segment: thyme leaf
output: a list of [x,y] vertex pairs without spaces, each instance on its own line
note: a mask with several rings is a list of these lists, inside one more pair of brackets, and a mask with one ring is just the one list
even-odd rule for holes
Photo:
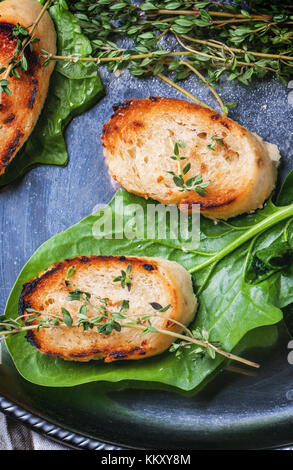
[[219,137],[214,135],[209,135],[208,137],[212,142],[207,145],[207,148],[211,150],[215,150],[216,145],[223,146],[223,137]]
[[127,287],[127,288],[130,293],[131,287],[131,278],[129,275],[132,269],[132,268],[131,264],[128,264],[125,271],[123,270],[121,270],[121,275],[113,279],[113,282],[119,282],[121,283],[121,287],[123,288]]
[[76,270],[76,266],[70,266],[68,270],[67,269],[66,278],[68,279],[70,278],[75,274]]
[[191,169],[191,162],[188,163],[181,169],[180,161],[187,159],[185,156],[181,156],[179,148],[184,148],[185,146],[181,140],[180,142],[175,142],[173,152],[175,153],[169,157],[173,160],[177,161],[177,174],[173,171],[165,170],[167,173],[172,175],[174,184],[178,187],[180,192],[186,192],[193,191],[197,192],[200,196],[205,197],[206,193],[206,188],[210,185],[210,181],[204,182],[201,174],[197,175],[186,180],[184,178],[189,172]]

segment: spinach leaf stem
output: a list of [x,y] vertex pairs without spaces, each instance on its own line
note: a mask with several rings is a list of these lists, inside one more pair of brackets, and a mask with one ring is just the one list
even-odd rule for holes
[[257,235],[263,232],[269,228],[286,219],[293,216],[293,204],[281,208],[276,212],[269,216],[252,227],[231,243],[202,263],[192,267],[188,271],[191,273],[195,273],[208,266],[215,262],[217,262],[251,239]]

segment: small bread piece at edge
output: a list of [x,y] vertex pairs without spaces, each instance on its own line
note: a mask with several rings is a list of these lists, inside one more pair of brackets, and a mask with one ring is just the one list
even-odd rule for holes
[[[0,176],[5,173],[7,167],[30,136],[37,122],[45,101],[48,91],[50,78],[54,68],[54,64],[52,60],[47,67],[42,67],[40,55],[42,49],[54,54],[56,53],[56,34],[53,22],[48,12],[46,12],[35,30],[34,37],[40,41],[33,43],[33,53],[28,47],[25,52],[28,65],[28,71],[19,71],[21,78],[9,77],[11,97],[3,92],[1,96],[0,113]],[[16,46],[18,38],[13,35],[13,29],[18,23],[22,26],[28,28],[35,22],[42,9],[42,5],[36,0],[6,0],[0,3],[0,66],[12,57]],[[4,77],[5,71],[0,76],[0,81]]]

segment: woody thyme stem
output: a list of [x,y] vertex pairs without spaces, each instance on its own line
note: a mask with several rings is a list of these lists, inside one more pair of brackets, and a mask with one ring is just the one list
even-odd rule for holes
[[176,83],[161,73],[158,73],[156,76],[171,86],[179,91],[193,101],[199,105],[213,111],[213,109],[203,102],[196,97],[191,93],[187,91],[187,90]]
[[[103,58],[85,57],[67,56],[60,56],[51,54],[46,51],[42,51],[42,57],[46,60],[58,61],[79,62],[77,61],[85,62],[104,63],[114,61],[123,61],[123,56],[115,57],[111,58],[107,57]],[[201,106],[212,110],[214,110],[207,105],[185,89],[161,73],[156,75],[156,76],[170,85]],[[140,54],[131,56],[127,60],[143,59],[155,56],[152,52],[147,54]],[[189,52],[180,51],[182,52],[175,52],[164,55],[167,57],[184,56],[189,56],[192,54]],[[153,71],[153,70],[150,66],[148,70]]]
[[[75,62],[79,61],[84,62],[105,63],[114,61],[119,62],[123,61],[123,56],[98,58],[92,57],[62,56],[54,55],[42,50],[42,57],[47,60]],[[180,56],[190,57],[197,54],[201,56],[208,57],[213,60],[222,62],[226,62],[223,66],[232,67],[231,63],[227,63],[224,57],[219,57],[207,54],[194,50],[184,51],[172,52],[164,55],[166,58]],[[161,73],[156,75],[156,76],[170,85],[198,104],[209,109],[214,110],[184,88],[172,81],[172,80]],[[194,68],[188,60],[184,61],[183,60],[179,62],[191,69],[195,75],[196,75],[201,79],[203,83],[207,85],[216,98],[220,105],[223,111],[224,105],[219,95],[213,87],[207,83],[203,75],[198,70]],[[128,57],[128,60],[132,60],[150,58],[155,56],[154,52],[153,53],[138,54]],[[238,65],[245,66],[254,67],[255,63],[238,62]],[[275,73],[277,71],[270,67],[262,67]],[[150,67],[148,67],[150,71],[154,70]],[[181,41],[177,38],[181,45]],[[216,47],[220,47],[217,44]]]
[[[111,62],[119,62],[123,61],[123,56],[119,56],[111,58],[107,57],[98,58],[92,57],[63,56],[54,55],[47,52],[48,51],[42,51],[42,58],[47,59],[45,60],[75,62],[79,61],[84,62],[102,63],[100,64]],[[227,63],[225,58],[204,53],[195,50],[191,52],[180,51],[166,54],[165,55],[166,58],[171,57],[178,57],[183,56],[190,57],[196,55],[209,58],[213,61],[224,62],[223,66],[228,68],[232,66],[231,63]],[[149,58],[154,57],[154,53],[148,53],[144,54],[139,54],[131,56],[126,60],[132,60]],[[236,61],[239,66],[251,67],[255,67],[255,63],[253,62],[250,63],[241,61]],[[270,67],[266,66],[262,66],[263,69],[276,73],[277,71]],[[180,91],[190,97],[182,87],[178,86],[178,91],[180,87]],[[200,104],[203,106],[208,107],[206,104]],[[158,77],[162,79],[162,77],[157,74]],[[190,98],[195,101],[194,98]]]
[[[248,17],[242,14],[231,13],[225,12],[221,12],[210,10],[208,12],[210,16],[226,18],[235,18],[248,20],[261,21],[268,21],[268,22],[272,20],[272,17],[271,17],[267,15],[252,15]],[[158,14],[179,15],[193,15],[198,16],[200,12],[196,10],[175,10],[161,9],[145,16],[150,16],[154,14]]]
[[[159,328],[155,328],[155,332],[163,334],[178,339],[180,339],[204,348],[209,348],[213,349],[216,353],[225,357],[230,360],[233,360],[245,364],[250,367],[259,368],[259,364],[256,363],[227,352],[226,352],[209,342],[197,339],[192,335],[191,331],[179,322],[170,318],[169,320],[178,325],[182,327],[187,332],[188,336],[182,334]],[[15,329],[14,331],[0,331],[0,341],[6,338],[5,336],[9,337],[22,332],[36,330],[42,326],[38,325],[33,325],[20,327]],[[121,327],[132,328],[141,330],[145,331],[146,327],[142,325],[130,323],[125,323],[120,325]],[[56,328],[69,328],[65,325],[58,325],[56,326],[50,326]],[[158,315],[155,315],[167,320],[169,318]],[[72,325],[73,328],[78,328],[78,325]],[[7,326],[7,324],[0,324],[1,325]]]
[[180,60],[180,64],[184,65],[190,69],[193,73],[199,77],[204,84],[208,86],[208,87],[214,95],[220,105],[222,110],[224,109],[224,104],[219,95],[213,87],[207,82],[205,78],[198,70],[193,67],[189,61]]
[[47,0],[42,9],[36,20],[32,26],[29,32],[30,33],[30,37],[32,37],[39,23],[45,14],[50,5],[50,4],[52,0]]
[[[230,50],[236,53],[249,54],[259,57],[271,59],[283,59],[291,61],[293,61],[293,56],[289,56],[277,54],[269,54],[252,51],[247,51],[243,49],[241,49],[230,47]],[[185,39],[189,41],[208,46],[212,48],[216,48],[221,49],[226,46],[225,45],[224,43],[216,43],[212,41],[206,40],[202,40],[194,38],[184,34],[179,35]]]
[[[223,351],[217,347],[210,343],[193,338],[187,337],[181,334],[157,328],[156,327],[157,332],[174,337],[175,338],[184,340],[188,339],[188,342],[192,343],[199,346],[206,348],[210,347],[217,353],[231,360],[234,360],[255,368],[260,368],[259,364],[253,362],[240,357],[230,353]],[[126,324],[122,326],[128,327],[137,328],[135,329],[145,330],[145,327],[141,325]]]

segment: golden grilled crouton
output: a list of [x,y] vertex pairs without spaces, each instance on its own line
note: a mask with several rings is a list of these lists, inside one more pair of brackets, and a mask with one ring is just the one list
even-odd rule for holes
[[[41,67],[40,50],[44,49],[52,53],[56,53],[56,35],[53,23],[47,11],[36,29],[34,36],[41,41],[33,43],[33,51],[28,47],[25,54],[28,64],[28,71],[19,71],[21,77],[8,77],[11,96],[3,92],[1,96],[0,113],[0,175],[4,173],[6,168],[29,137],[38,119],[47,95],[50,77],[54,67],[54,62],[50,63],[48,67]],[[17,44],[17,37],[13,35],[14,27],[18,24],[24,27],[30,27],[36,20],[42,8],[41,4],[36,0],[6,0],[0,3],[0,68],[7,68],[7,61],[12,57]],[[5,70],[0,76],[0,82],[5,75]]]
[[[129,301],[129,308],[124,313],[127,319],[122,319],[119,323],[134,322],[140,317],[151,315],[150,320],[153,327],[171,331],[182,332],[182,327],[173,323],[170,318],[188,326],[196,313],[197,303],[193,290],[190,274],[178,263],[157,258],[147,258],[108,256],[97,256],[93,255],[68,259],[54,265],[39,277],[24,285],[19,304],[20,315],[28,315],[27,309],[34,309],[42,314],[38,319],[51,318],[54,314],[62,317],[61,308],[65,308],[70,313],[74,326],[79,322],[78,314],[83,303],[79,300],[68,300],[69,293],[77,289],[90,294],[90,303],[98,309],[99,313],[90,306],[87,310],[87,317],[92,318],[98,316],[105,306],[109,316],[102,321],[111,318],[111,314],[120,310],[123,301]],[[142,335],[142,330],[123,326],[120,332],[114,329],[109,335],[98,332],[96,328],[86,331],[81,327],[65,328],[53,328],[30,331],[27,337],[31,344],[37,347],[42,353],[72,361],[85,361],[104,358],[105,362],[124,360],[142,359],[162,353],[172,344],[175,338],[162,333],[152,332]],[[120,281],[113,282],[131,264],[130,285],[123,288]],[[158,308],[170,305],[166,312],[159,312]],[[148,326],[146,318],[141,324]],[[68,279],[69,268],[73,275]]]
[[[145,198],[152,198],[164,204],[176,204],[183,210],[190,210],[194,204],[199,204],[203,215],[213,219],[225,219],[260,208],[273,190],[276,177],[276,160],[280,157],[276,146],[268,144],[254,134],[230,119],[198,105],[172,98],[153,97],[148,99],[132,99],[114,106],[114,114],[104,127],[102,135],[105,156],[111,175],[127,190]],[[183,177],[185,181],[201,174],[203,182],[211,182],[206,188],[206,195],[200,195],[195,190],[186,191],[174,183],[173,176],[179,174],[189,162],[190,168]],[[180,161],[180,171],[178,167],[178,162],[172,159],[174,144],[181,140],[186,147],[180,150],[180,156],[186,156],[185,160]]]

